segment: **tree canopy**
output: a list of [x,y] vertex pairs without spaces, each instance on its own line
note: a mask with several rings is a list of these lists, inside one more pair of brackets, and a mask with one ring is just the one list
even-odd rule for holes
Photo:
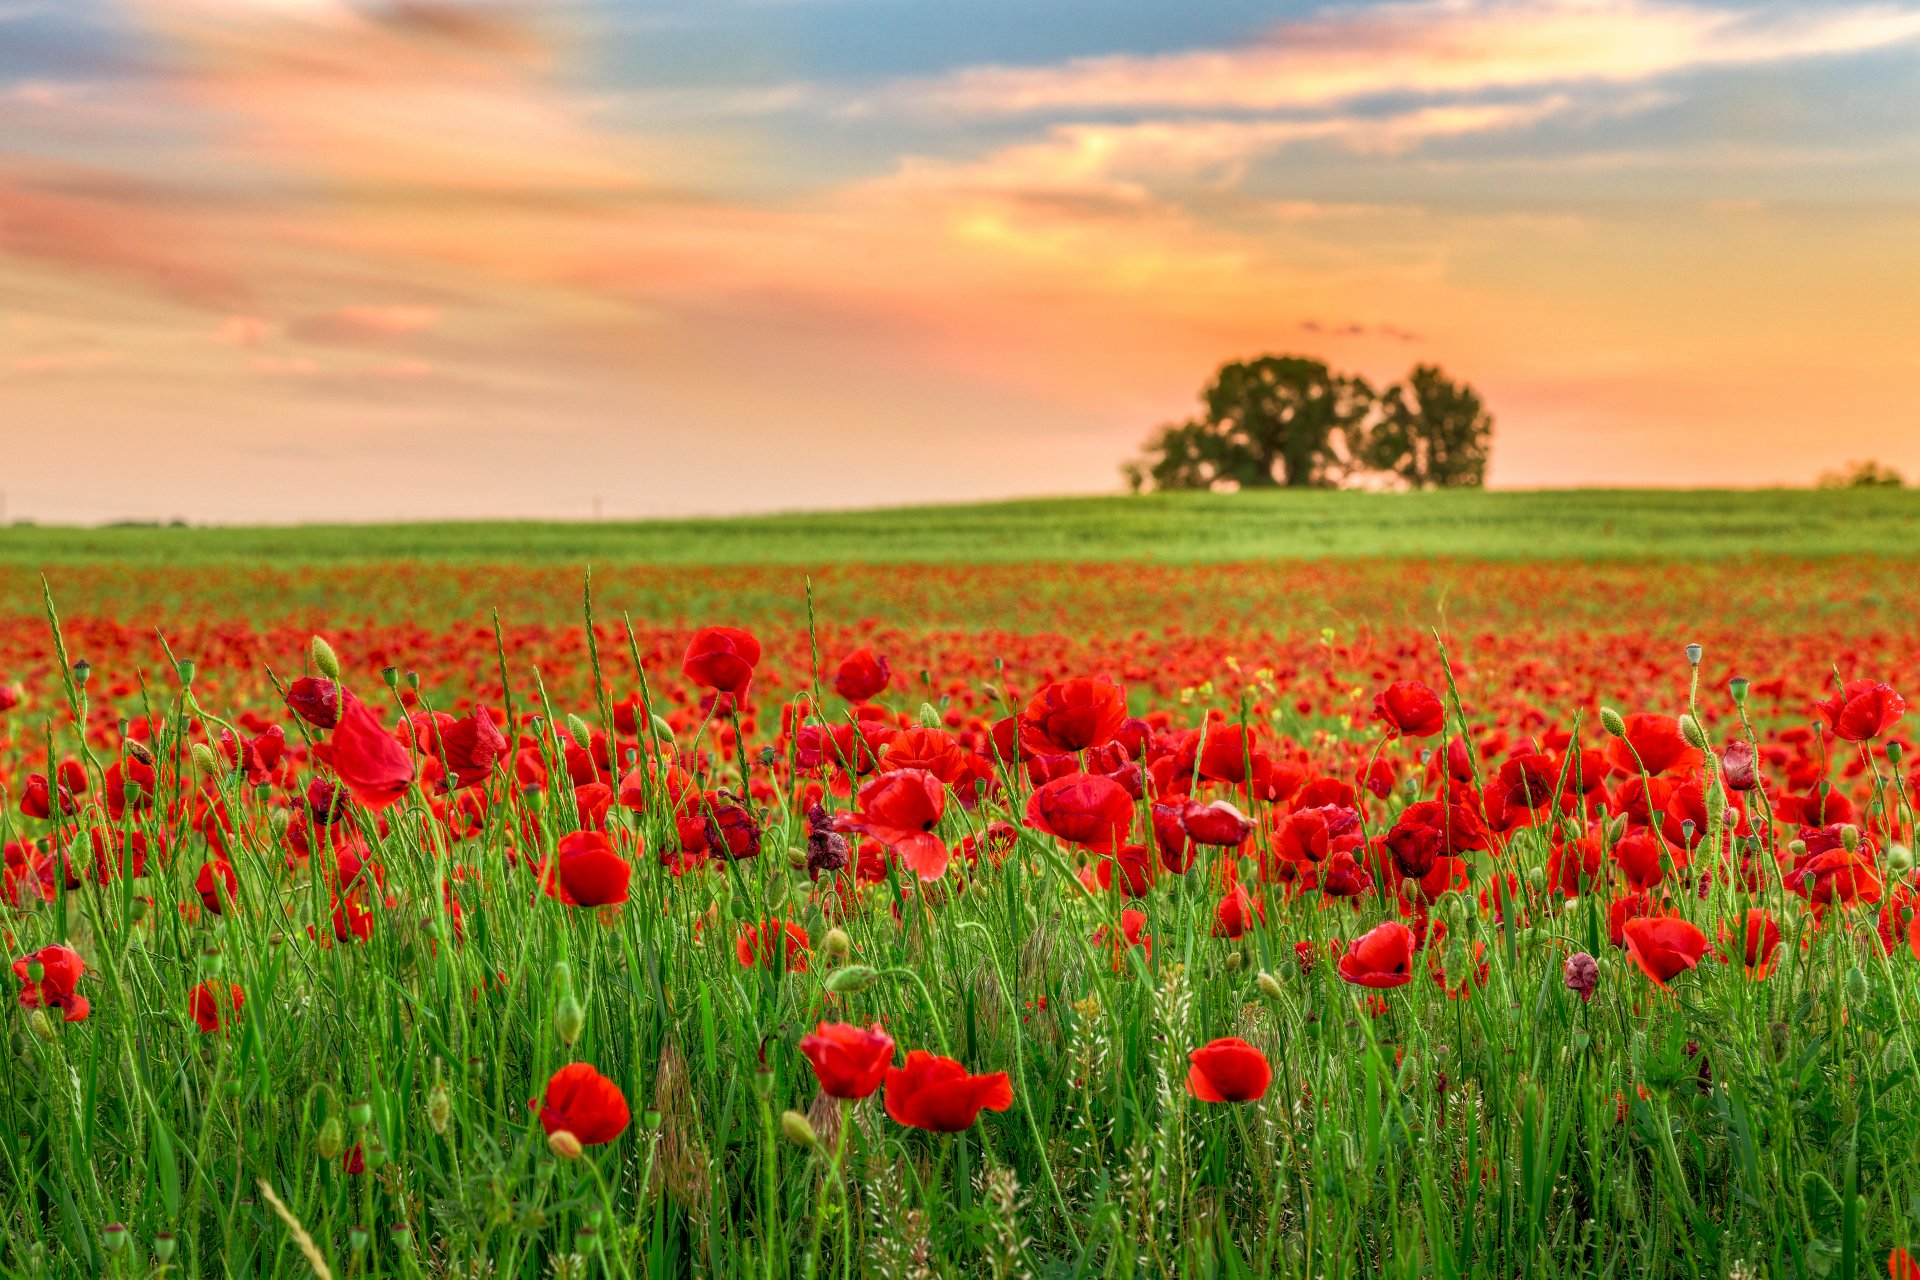
[[1436,366],[1420,364],[1401,382],[1377,393],[1364,378],[1334,372],[1321,360],[1297,355],[1267,356],[1224,364],[1201,393],[1202,415],[1162,427],[1148,441],[1143,456],[1122,468],[1132,489],[1334,488],[1374,475],[1414,488],[1467,487],[1484,484],[1493,423],[1479,395],[1468,384],[1455,382]]

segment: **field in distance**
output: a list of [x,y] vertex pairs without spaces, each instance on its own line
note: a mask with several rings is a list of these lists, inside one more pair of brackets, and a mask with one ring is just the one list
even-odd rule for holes
[[1376,556],[1482,559],[1714,559],[1749,556],[1920,555],[1920,490],[1593,490],[1459,491],[1400,494],[1327,491],[1086,497],[740,517],[621,522],[475,522],[257,527],[12,527],[0,531],[0,563],[18,570],[90,562],[166,565],[248,562],[275,566],[393,560],[538,564],[789,565],[1132,560],[1185,563]]

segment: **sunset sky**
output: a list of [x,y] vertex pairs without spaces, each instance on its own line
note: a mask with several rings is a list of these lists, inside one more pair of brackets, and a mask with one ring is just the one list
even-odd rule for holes
[[0,484],[10,518],[256,520],[591,515],[623,516],[860,505],[1118,489],[1118,467],[1154,425],[1184,415],[1220,360],[1272,351],[1310,353],[1383,382],[1432,360],[1481,388],[1498,419],[1491,481],[1498,485],[1807,483],[1818,471],[1869,456],[1920,474],[1920,3],[1747,4],[1734,0],[1443,0],[1335,5],[1168,0],[0,0]]

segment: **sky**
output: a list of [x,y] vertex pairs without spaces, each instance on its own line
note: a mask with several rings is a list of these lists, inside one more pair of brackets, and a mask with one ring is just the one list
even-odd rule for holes
[[1749,3],[1731,0],[1424,0],[1346,4],[1181,0],[0,0],[0,487],[10,519],[264,521],[671,515],[1118,491],[1120,466],[1156,425],[1184,417],[1221,361],[1269,353],[1306,353],[1384,384],[1432,361],[1480,389],[1496,417],[1492,485],[1796,485],[1854,458],[1920,468],[1920,0]]

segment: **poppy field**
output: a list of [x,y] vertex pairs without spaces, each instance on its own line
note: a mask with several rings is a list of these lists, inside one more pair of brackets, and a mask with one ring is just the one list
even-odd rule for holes
[[92,559],[0,573],[0,938],[8,967],[8,1084],[0,1092],[0,1274],[11,1276],[755,1277],[1518,1276],[1911,1277],[1920,1245],[1920,877],[1915,874],[1915,562],[1867,555],[1611,561],[1501,559],[612,567],[410,561],[160,566]]

